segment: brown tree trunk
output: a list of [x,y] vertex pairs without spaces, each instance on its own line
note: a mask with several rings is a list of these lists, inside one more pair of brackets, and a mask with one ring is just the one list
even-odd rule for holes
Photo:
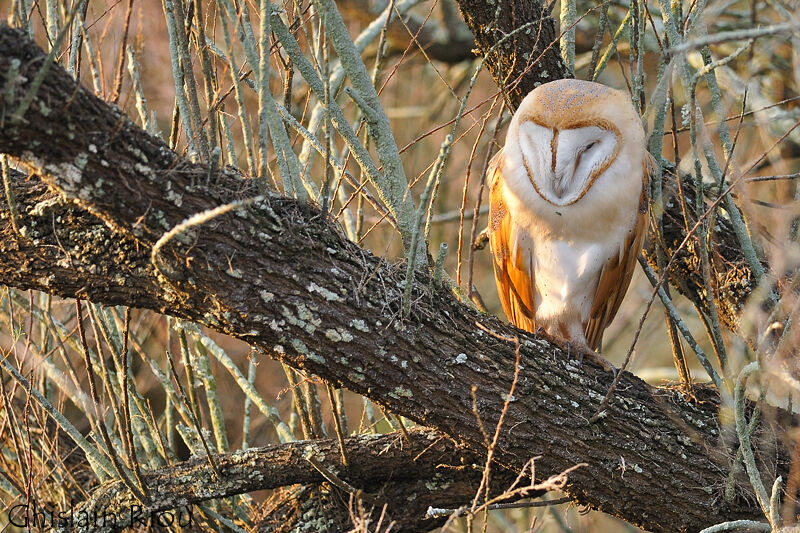
[[526,95],[538,85],[557,79],[571,78],[572,74],[560,55],[556,24],[542,3],[535,1],[518,0],[491,2],[476,0],[456,0],[465,21],[474,34],[476,43],[481,52],[485,56],[488,69],[498,86],[503,92],[510,109],[515,109]]

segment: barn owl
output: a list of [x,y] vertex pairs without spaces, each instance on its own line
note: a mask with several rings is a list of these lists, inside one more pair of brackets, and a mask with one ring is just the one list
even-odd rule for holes
[[643,125],[627,94],[593,82],[568,79],[540,85],[525,97],[510,123],[504,147],[492,160],[488,170],[490,189],[489,240],[494,260],[495,278],[502,306],[511,323],[532,333],[539,328],[568,342],[569,346],[594,357],[608,370],[611,365],[596,352],[604,330],[614,317],[628,287],[645,236],[648,180],[655,163],[646,149]]

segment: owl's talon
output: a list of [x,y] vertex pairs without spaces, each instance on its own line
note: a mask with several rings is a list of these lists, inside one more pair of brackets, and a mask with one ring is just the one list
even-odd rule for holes
[[[585,356],[587,357],[602,367],[607,372],[611,372],[615,378],[616,377],[617,369],[602,355],[586,346],[578,347],[576,346],[578,354],[577,358],[578,362],[582,364]],[[566,343],[568,357],[571,357],[572,343]]]
[[585,354],[602,367],[606,371],[612,373],[613,377],[616,377],[617,370],[605,357],[598,353],[593,351],[586,351]]

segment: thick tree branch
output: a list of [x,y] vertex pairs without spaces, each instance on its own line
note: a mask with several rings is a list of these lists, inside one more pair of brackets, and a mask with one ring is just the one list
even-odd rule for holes
[[[429,429],[409,430],[409,441],[400,433],[377,435],[361,435],[345,440],[350,466],[340,464],[338,445],[336,440],[320,440],[296,442],[220,455],[214,460],[221,475],[219,479],[203,457],[144,474],[149,501],[142,509],[145,514],[167,510],[215,499],[258,490],[279,488],[296,484],[317,484],[326,482],[326,478],[312,465],[313,461],[351,486],[337,487],[345,498],[349,497],[348,490],[356,489],[367,493],[361,498],[380,508],[385,503],[395,524],[393,531],[413,531],[428,530],[441,525],[442,519],[426,518],[427,507],[457,507],[470,500],[478,488],[482,473],[479,456],[456,445],[450,440]],[[138,503],[120,481],[102,486],[82,510],[89,512],[112,512],[123,516],[125,510]],[[506,471],[501,471],[494,476],[493,484],[501,491],[515,479]],[[402,500],[402,511],[394,504]]]
[[[465,308],[419,273],[412,315],[403,319],[400,309],[405,270],[381,261],[346,239],[314,208],[276,195],[179,232],[160,250],[160,275],[149,262],[152,247],[162,235],[192,215],[256,193],[252,183],[232,171],[215,172],[182,159],[132,124],[121,112],[82,89],[59,67],[53,66],[21,122],[9,120],[41,67],[44,55],[19,32],[2,26],[0,30],[0,85],[5,88],[11,60],[20,59],[20,76],[10,83],[14,91],[0,103],[0,151],[18,158],[78,207],[56,202],[42,204],[46,194],[35,180],[15,183],[23,238],[14,235],[4,202],[0,230],[0,282],[19,287],[40,289],[65,296],[81,296],[102,303],[144,307],[192,320],[263,348],[289,364],[356,391],[409,418],[432,427],[478,451],[486,450],[482,427],[493,428],[499,420],[515,371],[515,346],[500,337],[519,337],[519,375],[498,446],[498,462],[517,470],[537,455],[536,476],[548,477],[584,461],[588,465],[571,472],[566,491],[577,500],[654,531],[695,530],[731,518],[760,518],[758,507],[745,498],[726,504],[721,495],[730,460],[730,445],[718,423],[716,402],[688,405],[678,393],[651,388],[627,373],[599,423],[589,423],[612,378],[590,363],[571,362],[557,346]],[[72,248],[61,242],[60,231],[71,231]],[[120,256],[105,256],[103,246],[119,251]],[[98,216],[113,233],[97,223]]]

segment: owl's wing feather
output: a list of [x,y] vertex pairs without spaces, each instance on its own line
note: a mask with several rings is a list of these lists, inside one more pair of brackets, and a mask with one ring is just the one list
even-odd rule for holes
[[584,328],[585,337],[590,347],[596,350],[600,344],[604,330],[614,318],[626,293],[634,271],[638,256],[643,246],[643,242],[646,234],[649,182],[650,176],[654,173],[656,164],[650,153],[645,154],[642,189],[637,217],[634,224],[630,229],[622,246],[619,255],[612,257],[602,268],[590,313],[590,317]]
[[533,266],[533,253],[532,242],[514,222],[508,210],[506,201],[503,196],[504,192],[502,171],[503,167],[503,153],[502,148],[492,159],[487,171],[490,181],[490,202],[488,236],[493,256],[494,270],[498,293],[505,314],[514,325],[529,332],[535,332],[535,290]]

